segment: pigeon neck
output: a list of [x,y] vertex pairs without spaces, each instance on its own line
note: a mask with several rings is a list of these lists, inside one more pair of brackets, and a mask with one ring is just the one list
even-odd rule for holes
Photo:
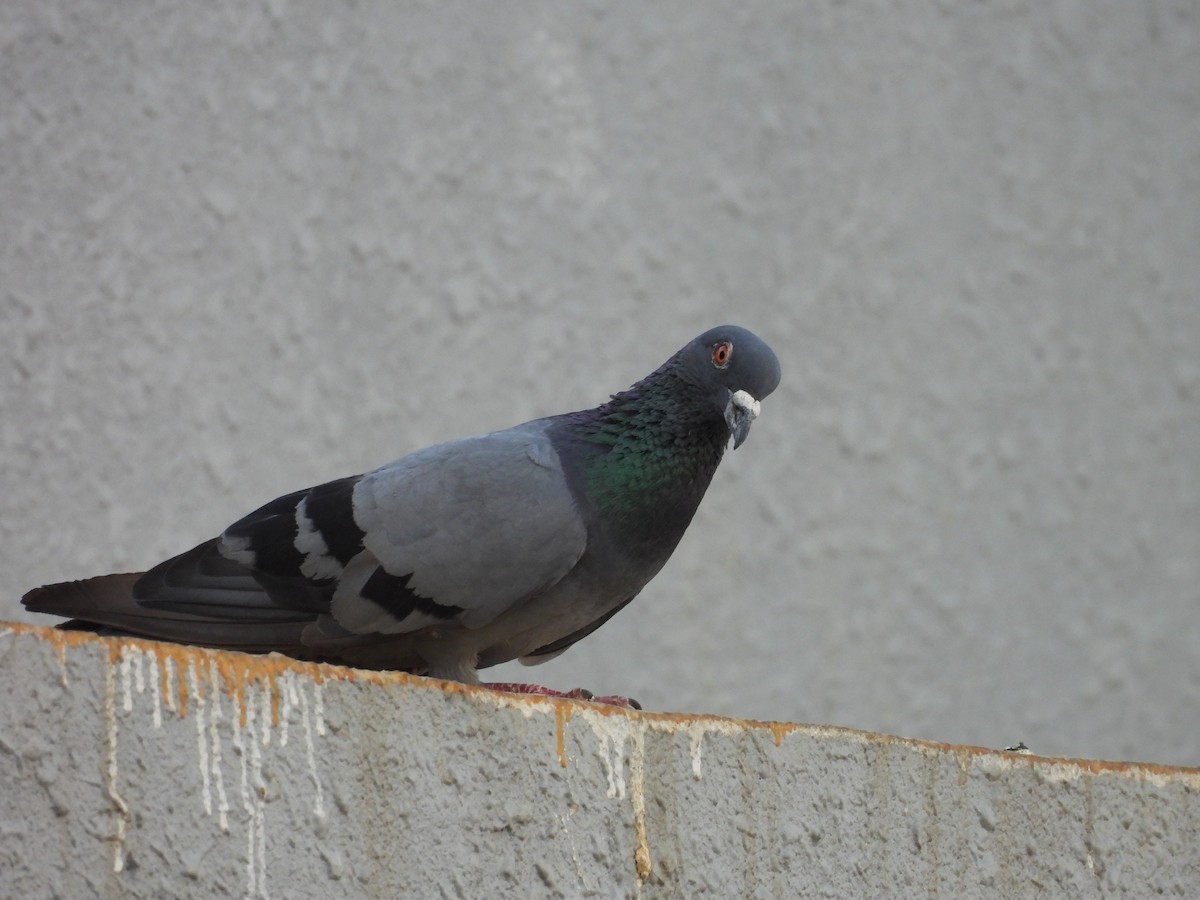
[[576,422],[576,437],[595,450],[587,454],[582,473],[585,493],[605,524],[631,548],[650,557],[669,554],[685,531],[723,455],[730,432],[722,417],[690,384],[661,369]]

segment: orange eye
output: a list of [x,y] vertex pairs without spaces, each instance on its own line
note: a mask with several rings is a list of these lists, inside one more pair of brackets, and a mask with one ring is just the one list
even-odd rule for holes
[[712,363],[718,368],[723,369],[728,366],[732,355],[733,345],[728,340],[715,345],[712,352]]

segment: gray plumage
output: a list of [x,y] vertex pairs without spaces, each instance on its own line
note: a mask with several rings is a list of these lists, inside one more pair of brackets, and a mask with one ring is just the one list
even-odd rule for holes
[[514,659],[533,664],[557,655],[622,609],[663,566],[688,525],[729,441],[743,441],[761,400],[773,391],[781,377],[777,358],[767,345],[746,329],[723,325],[696,338],[649,376],[595,409],[539,419],[506,430],[425,448],[370,472],[280,497],[230,526],[223,534],[142,574],[115,575],[37,588],[22,600],[29,610],[73,617],[63,625],[256,652],[278,651],[289,655],[372,668],[399,669],[476,683],[476,669]]

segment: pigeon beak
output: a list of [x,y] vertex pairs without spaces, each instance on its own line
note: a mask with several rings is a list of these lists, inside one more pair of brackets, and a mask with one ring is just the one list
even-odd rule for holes
[[734,449],[738,448],[745,440],[748,435],[753,420],[759,415],[761,408],[761,403],[744,390],[739,390],[731,394],[725,410],[725,419],[734,439]]

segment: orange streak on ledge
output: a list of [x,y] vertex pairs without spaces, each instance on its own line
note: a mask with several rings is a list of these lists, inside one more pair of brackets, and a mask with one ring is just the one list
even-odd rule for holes
[[565,734],[566,726],[571,717],[572,708],[569,701],[559,699],[554,704],[556,724],[556,743],[558,757],[562,768],[567,768],[567,759],[565,753]]

